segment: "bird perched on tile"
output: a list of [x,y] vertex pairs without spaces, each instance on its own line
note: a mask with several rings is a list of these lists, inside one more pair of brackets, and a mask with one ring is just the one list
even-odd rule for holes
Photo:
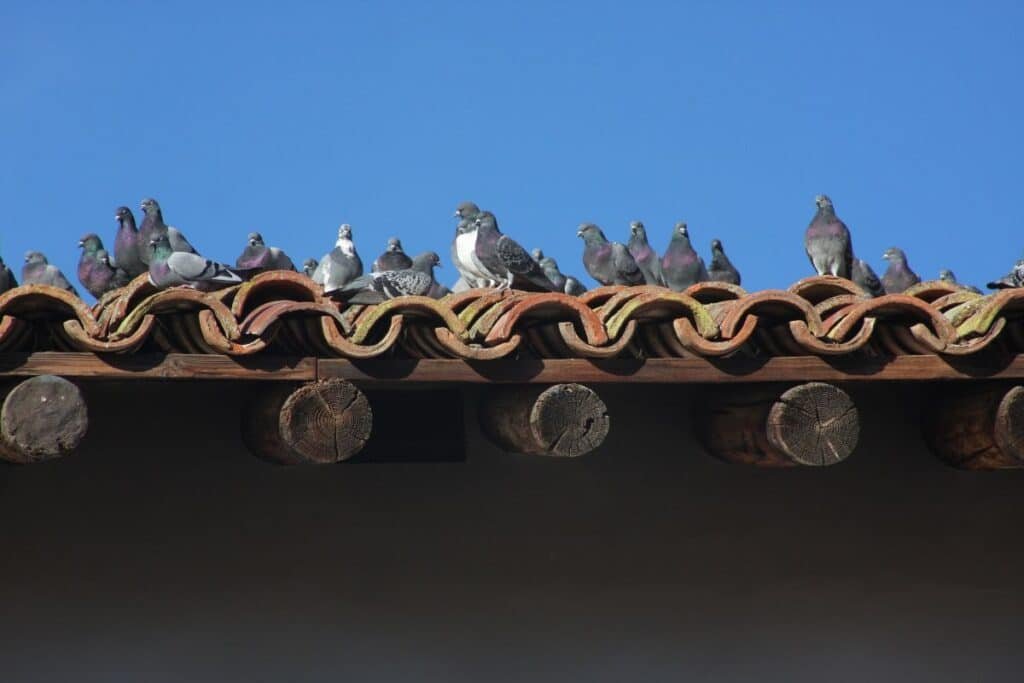
[[224,264],[213,261],[195,253],[174,251],[167,233],[157,232],[150,242],[151,249],[149,267],[149,278],[151,283],[159,289],[165,289],[177,286],[188,286],[201,291],[212,291],[240,283],[241,277]]
[[98,299],[108,292],[128,284],[131,279],[126,272],[113,266],[99,236],[92,232],[82,237],[78,244],[82,251],[77,268],[77,275],[80,282],[88,292]]
[[371,269],[372,272],[379,272],[387,270],[404,270],[412,267],[413,261],[404,251],[400,240],[396,237],[390,237],[388,241],[386,249],[373,263]]
[[602,285],[639,285],[645,283],[644,275],[626,246],[620,243],[608,241],[603,232],[595,223],[582,223],[578,229],[576,234],[584,240],[583,263],[587,273]]
[[115,209],[115,218],[118,223],[118,230],[115,236],[114,245],[114,261],[120,269],[133,278],[147,271],[147,264],[142,257],[142,253],[147,250],[140,242],[140,236],[136,224],[134,216],[129,208],[124,205]]
[[0,294],[18,286],[18,282],[10,268],[5,263],[1,257],[0,260]]
[[451,258],[462,279],[470,289],[481,287],[496,287],[499,283],[498,277],[485,268],[476,256],[476,243],[478,235],[476,228],[476,219],[481,213],[479,207],[473,202],[466,201],[460,203],[453,214],[458,220],[451,249]]
[[725,253],[724,248],[721,241],[717,238],[712,240],[711,245],[711,250],[712,256],[710,266],[708,269],[708,279],[712,281],[718,281],[733,284],[737,286],[741,284],[741,276],[739,272],[733,265]]
[[630,238],[627,244],[627,248],[642,272],[647,285],[664,285],[661,269],[661,261],[658,255],[650,245],[644,224],[638,220],[630,222]]
[[571,276],[566,276],[566,280],[563,289],[564,293],[573,296],[579,296],[587,292],[587,288],[576,278],[570,275]]
[[565,285],[566,276],[560,272],[558,265],[555,259],[550,257],[546,257],[541,249],[535,248],[531,253],[531,257],[536,261],[541,268],[545,276],[556,288],[559,291],[563,290]]
[[[139,230],[139,245],[152,245],[154,238],[160,234],[167,234],[170,247],[174,252],[198,253],[185,237],[183,233],[175,227],[166,225],[164,221],[161,208],[155,199],[147,198],[141,202],[140,207],[144,214],[143,222]],[[148,266],[152,250],[144,249],[140,251],[140,259]]]
[[967,285],[959,283],[954,273],[949,269],[940,269],[939,276],[940,281],[957,286],[963,289],[967,289],[969,291],[980,294],[982,293],[980,289],[972,285]]
[[920,277],[909,267],[905,253],[897,247],[891,247],[883,253],[883,259],[889,262],[888,268],[882,277],[882,285],[887,294],[904,292],[905,290],[921,281]]
[[689,236],[687,224],[680,220],[673,230],[671,239],[663,257],[661,265],[662,276],[666,286],[676,291],[681,291],[698,282],[702,282],[708,280],[708,274],[703,260],[693,248]]
[[1018,288],[1024,286],[1024,259],[1021,259],[1016,262],[1011,270],[1001,278],[988,283],[986,286],[990,289],[999,289]]
[[476,232],[475,253],[477,261],[490,273],[498,279],[500,288],[516,289],[532,291],[558,291],[557,287],[547,278],[539,265],[519,243],[501,232],[494,214],[488,211],[481,211],[474,220]]
[[868,263],[861,259],[854,257],[851,266],[851,280],[873,297],[881,296],[886,293],[878,276]]
[[25,263],[22,269],[21,276],[22,284],[27,285],[38,284],[52,286],[69,292],[77,296],[77,291],[57,266],[48,263],[47,257],[43,253],[36,251],[28,251],[25,256]]
[[257,232],[250,232],[247,237],[247,245],[241,254],[236,260],[236,268],[252,274],[265,271],[280,270],[295,271],[294,264],[284,251],[276,247],[267,247],[261,234]]
[[318,260],[314,258],[307,258],[303,264],[303,271],[306,276],[312,278],[319,264]]
[[816,195],[817,212],[805,231],[804,243],[807,254],[818,275],[831,275],[850,279],[853,256],[852,240],[848,228],[837,216],[831,199],[825,195]]
[[434,252],[425,252],[412,259],[412,266],[406,269],[377,271],[357,278],[341,287],[331,290],[325,288],[325,294],[335,296],[356,304],[371,304],[402,296],[427,296],[433,293],[437,298],[443,291],[434,278],[434,268],[440,265],[440,257]]
[[338,236],[334,248],[321,259],[312,279],[319,284],[323,284],[326,290],[337,290],[359,277],[363,274],[363,264],[356,250],[351,225],[343,224],[339,227]]

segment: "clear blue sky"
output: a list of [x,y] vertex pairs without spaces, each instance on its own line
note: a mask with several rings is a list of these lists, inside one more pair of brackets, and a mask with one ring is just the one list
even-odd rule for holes
[[853,233],[855,250],[881,273],[883,248],[900,245],[920,275],[933,278],[942,266],[975,283],[1005,272],[1024,248],[1018,204],[1021,185],[1024,43],[1024,5],[1018,2],[875,3],[828,7],[821,3],[539,3],[338,3],[127,3],[75,1],[0,4],[0,251],[17,272],[26,249],[43,250],[74,279],[78,237],[95,230],[112,246],[115,207],[153,196],[161,202],[168,223],[181,228],[205,255],[232,262],[254,228],[298,260],[327,251],[341,222],[352,223],[360,253],[368,264],[394,233],[409,252],[435,249],[443,256],[445,281],[457,277],[448,259],[455,204],[468,198],[495,212],[504,231],[529,248],[540,246],[560,260],[563,271],[583,274],[576,225],[593,220],[613,239],[626,240],[629,219],[642,218],[660,250],[675,220],[685,219],[705,259],[710,239],[720,236],[749,288],[784,287],[811,272],[801,243],[816,192],[828,193]]

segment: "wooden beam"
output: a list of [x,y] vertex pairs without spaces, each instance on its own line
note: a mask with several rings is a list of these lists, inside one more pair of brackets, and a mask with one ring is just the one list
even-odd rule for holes
[[0,414],[0,459],[17,464],[25,464],[50,460],[68,454],[78,446],[88,427],[88,413],[86,404],[79,387],[64,378],[51,375],[41,375],[24,380],[12,387],[3,398]]
[[1024,469],[1024,386],[979,385],[938,393],[924,412],[924,435],[933,452],[946,463],[958,468],[971,470]]
[[51,374],[68,377],[116,379],[232,379],[245,380],[308,381],[317,379],[316,358],[295,358],[275,356],[236,357],[202,354],[160,354],[100,355],[92,353],[66,352],[37,352],[33,353],[0,353],[0,376],[28,376]]

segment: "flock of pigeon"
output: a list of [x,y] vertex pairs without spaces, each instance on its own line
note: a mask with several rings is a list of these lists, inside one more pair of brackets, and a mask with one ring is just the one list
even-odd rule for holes
[[[437,253],[429,251],[410,259],[397,238],[389,239],[386,249],[374,262],[366,275],[348,224],[341,225],[335,245],[319,260],[307,259],[302,272],[324,288],[324,294],[354,303],[377,303],[394,297],[413,295],[440,298],[453,291],[482,287],[581,294],[587,290],[576,277],[562,273],[556,261],[537,248],[531,253],[499,229],[495,215],[470,202],[462,202],[454,213],[458,219],[450,257],[461,276],[451,290],[435,281],[434,268],[441,264]],[[165,224],[159,203],[147,198],[139,206],[145,217],[138,228],[130,208],[118,207],[113,259],[96,233],[86,234],[79,242],[82,251],[77,270],[78,280],[97,299],[147,272],[151,284],[160,289],[183,285],[208,292],[237,284],[263,271],[296,270],[293,261],[279,248],[267,246],[259,233],[249,233],[247,244],[233,267],[202,257],[179,230]],[[583,264],[588,274],[602,285],[655,285],[681,291],[698,282],[711,280],[740,285],[741,275],[728,258],[719,239],[712,240],[710,268],[692,246],[686,222],[676,223],[666,252],[660,257],[649,243],[643,222],[633,221],[628,243],[609,242],[600,228],[591,222],[580,225],[577,234],[583,241]],[[880,279],[867,263],[854,255],[849,228],[837,217],[832,201],[825,195],[816,196],[817,211],[805,232],[804,247],[817,274],[851,279],[872,296],[902,292],[921,281],[901,249],[892,247],[883,254],[889,266]],[[38,251],[27,252],[21,276],[23,284],[46,284],[78,294],[64,274]],[[1024,258],[1006,276],[988,284],[991,289],[1024,287]],[[0,293],[18,285],[12,271],[0,261]],[[953,272],[942,270],[939,279],[957,285]]]

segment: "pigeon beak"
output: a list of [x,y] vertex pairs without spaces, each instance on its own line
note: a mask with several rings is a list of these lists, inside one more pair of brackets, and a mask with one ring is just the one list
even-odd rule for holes
[[582,237],[583,235],[583,231],[584,230],[581,229],[577,230],[576,235],[578,237]]
[[457,210],[453,213],[453,217],[456,217],[461,218],[461,212],[458,210]]
[[79,240],[78,242],[78,246],[80,247],[84,247],[84,242],[83,240]]

